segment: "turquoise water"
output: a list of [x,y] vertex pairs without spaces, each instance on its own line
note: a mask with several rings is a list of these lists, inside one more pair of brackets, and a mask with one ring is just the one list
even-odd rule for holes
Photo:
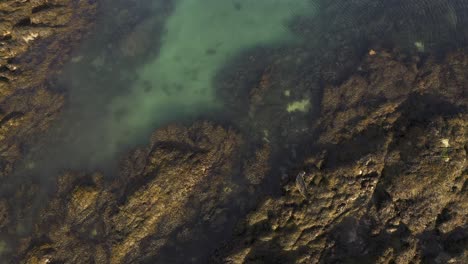
[[[132,148],[146,145],[152,132],[159,127],[176,122],[188,125],[196,119],[218,119],[227,113],[236,120],[224,120],[235,125],[259,122],[270,123],[278,116],[290,116],[303,123],[285,125],[275,124],[280,132],[271,131],[271,127],[256,127],[249,136],[262,138],[266,135],[283,134],[295,126],[303,128],[308,112],[317,111],[320,98],[320,83],[338,83],[356,70],[356,62],[372,48],[398,49],[419,56],[447,47],[454,48],[466,41],[466,3],[462,1],[423,1],[390,3],[383,1],[355,1],[351,2],[311,0],[176,0],[178,1],[112,1],[113,8],[107,8],[110,4],[103,0],[96,27],[73,56],[53,88],[65,93],[68,99],[62,115],[38,146],[32,146],[24,166],[29,171],[43,175],[57,174],[61,170],[69,169],[110,170],[117,168],[118,161]],[[245,92],[259,83],[262,74],[258,69],[266,69],[273,58],[284,58],[285,76],[274,81],[278,83],[275,98],[268,99],[273,108],[256,109],[264,115],[257,117],[246,111],[245,102],[232,95]],[[251,83],[241,82],[229,75],[229,71],[235,72],[243,68],[249,71],[237,79],[248,79]]]
[[[60,81],[68,95],[68,103],[63,115],[51,133],[51,140],[39,152],[49,152],[48,156],[54,156],[54,162],[47,161],[45,165],[33,155],[28,167],[39,170],[46,166],[47,173],[58,169],[115,168],[116,163],[129,148],[147,144],[151,133],[157,128],[173,122],[190,122],[195,119],[225,112],[224,102],[216,96],[214,80],[221,70],[243,52],[260,47],[278,47],[290,45],[299,45],[305,41],[303,37],[290,29],[290,24],[295,18],[303,16],[312,17],[317,13],[317,5],[311,0],[237,0],[215,1],[180,0],[172,2],[164,1],[143,2],[133,13],[116,9],[104,10],[95,34],[73,56]],[[109,23],[121,23],[122,30],[109,31]],[[134,23],[131,27],[126,23],[125,18]],[[113,18],[116,11],[119,15]]]
[[[147,145],[152,131],[171,123],[182,123],[188,125],[198,119],[215,119],[228,111],[223,98],[217,96],[219,73],[239,57],[256,49],[265,50],[304,45],[305,39],[291,29],[290,24],[300,16],[313,17],[318,11],[314,1],[306,0],[183,0],[171,1],[162,0],[133,3],[125,1],[112,2],[113,8],[108,8],[104,1],[94,31],[72,55],[62,74],[53,80],[54,86],[50,88],[66,95],[66,105],[61,115],[37,145],[29,146],[26,158],[16,172],[17,178],[1,192],[10,192],[23,182],[23,177],[30,177],[43,186],[31,203],[32,210],[17,223],[17,234],[6,236],[26,235],[32,228],[37,210],[44,205],[50,188],[54,188],[56,177],[67,170],[93,171],[98,170],[104,171],[106,176],[113,177],[117,175],[118,162],[133,148]],[[298,101],[292,98],[284,102],[281,111],[288,113],[288,105]],[[0,240],[0,253],[8,251]],[[291,90],[290,86],[284,86],[284,90]]]
[[112,118],[110,124],[112,132],[110,144],[124,141],[133,142],[140,131],[147,131],[157,125],[158,121],[169,121],[208,112],[223,111],[223,102],[216,98],[213,83],[214,78],[219,70],[239,53],[245,50],[262,45],[282,45],[286,43],[301,41],[300,36],[293,34],[287,27],[287,23],[296,16],[303,15],[312,16],[316,10],[309,0],[287,0],[257,1],[247,0],[225,1],[209,0],[205,1],[191,0],[177,0],[173,12],[167,19],[160,49],[159,56],[137,68],[137,81],[133,84],[130,92],[112,100],[110,107],[111,113],[125,113],[120,116]]
[[[74,54],[56,86],[64,91],[68,98],[62,117],[49,132],[48,140],[32,153],[26,167],[49,173],[62,169],[116,168],[116,163],[130,148],[147,145],[150,134],[157,128],[173,122],[189,124],[196,119],[220,116],[232,110],[232,103],[244,108],[242,102],[230,95],[253,84],[220,85],[231,64],[247,68],[251,66],[268,68],[260,63],[276,56],[298,61],[292,68],[295,72],[275,82],[283,83],[272,102],[279,105],[270,115],[276,116],[305,114],[316,109],[320,94],[318,85],[301,86],[302,79],[310,79],[309,83],[337,83],[356,69],[356,62],[372,48],[399,48],[413,54],[423,54],[445,47],[453,47],[466,40],[466,19],[462,10],[467,8],[463,1],[424,1],[393,3],[382,1],[355,1],[351,2],[311,0],[179,0],[167,1],[112,2],[115,8],[107,8],[108,3],[103,2],[95,31]],[[250,70],[245,78],[259,81],[261,73]],[[250,113],[240,111],[232,114],[239,120]],[[252,133],[272,133],[263,127]],[[40,161],[43,156],[55,157],[46,161]],[[258,56],[256,61],[249,61],[249,57]]]

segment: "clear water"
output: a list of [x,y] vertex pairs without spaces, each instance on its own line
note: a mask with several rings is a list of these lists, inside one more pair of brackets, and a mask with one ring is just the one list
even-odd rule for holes
[[[51,173],[59,169],[112,168],[121,155],[130,148],[147,143],[151,132],[167,123],[184,121],[224,111],[223,101],[216,97],[213,82],[219,71],[239,54],[253,48],[265,46],[280,46],[304,41],[300,34],[293,33],[287,26],[293,19],[301,15],[312,16],[318,9],[312,0],[237,0],[215,1],[179,0],[172,3],[160,1],[143,1],[140,8],[145,14],[139,15],[137,10],[133,10],[137,20],[131,28],[123,32],[104,32],[114,21],[103,17],[95,35],[85,42],[84,47],[75,54],[58,83],[58,88],[64,87],[68,97],[67,106],[61,119],[51,133],[50,139],[37,152],[33,152],[29,161],[31,169]],[[124,11],[117,9],[103,10],[104,17]],[[55,158],[41,161],[44,151]],[[167,16],[162,22],[157,16]]]
[[[128,149],[146,144],[152,131],[171,122],[190,122],[197,118],[219,115],[227,111],[225,99],[218,96],[216,90],[223,89],[214,83],[224,68],[250,50],[264,50],[262,56],[268,56],[271,49],[285,47],[285,54],[296,48],[305,52],[313,65],[307,71],[329,73],[331,81],[338,79],[336,67],[346,74],[355,70],[352,60],[341,62],[339,56],[355,59],[366,52],[370,43],[384,47],[398,47],[417,54],[448,47],[455,47],[466,40],[463,26],[466,21],[463,10],[467,9],[466,1],[430,0],[410,1],[364,1],[276,0],[189,0],[159,1],[114,2],[111,9],[106,2],[102,2],[98,24],[94,34],[85,41],[82,48],[77,51],[56,85],[57,89],[63,89],[68,97],[67,105],[61,119],[49,133],[49,140],[32,152],[26,167],[49,174],[61,169],[111,169]],[[287,98],[285,109],[301,106],[307,111],[315,98],[304,98],[313,95],[309,93],[299,98]],[[295,87],[284,87],[285,92],[290,93]]]

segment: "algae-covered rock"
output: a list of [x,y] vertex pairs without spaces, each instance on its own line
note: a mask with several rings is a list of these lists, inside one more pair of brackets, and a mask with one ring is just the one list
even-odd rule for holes
[[[32,239],[39,238],[47,243],[40,243],[22,253],[26,259],[41,259],[46,255],[52,261],[75,262],[123,263],[147,261],[164,262],[178,262],[182,253],[195,260],[205,258],[210,251],[197,251],[199,244],[192,239],[208,243],[211,239],[221,239],[227,234],[242,214],[231,216],[232,212],[246,211],[245,206],[249,204],[249,195],[239,196],[248,186],[240,183],[238,168],[243,168],[247,171],[257,168],[258,177],[262,178],[268,171],[268,163],[261,151],[250,162],[242,163],[240,153],[243,142],[240,135],[233,130],[201,121],[188,128],[174,125],[158,130],[152,135],[150,147],[135,150],[122,162],[120,176],[114,179],[104,180],[100,174],[84,175],[69,172],[58,179],[58,191],[41,214],[41,221],[36,226]],[[216,243],[206,247],[215,249]],[[40,250],[47,244],[48,250]]]
[[[284,196],[267,199],[245,219],[242,230],[226,248],[224,258],[216,257],[217,262],[240,263],[337,263],[345,262],[374,263],[394,263],[426,262],[432,259],[461,263],[466,257],[466,220],[461,220],[467,217],[466,185],[467,104],[464,88],[467,74],[456,69],[468,61],[464,52],[457,52],[447,56],[443,62],[430,59],[417,67],[418,59],[403,61],[391,53],[381,50],[365,58],[359,68],[362,73],[351,76],[342,85],[325,87],[320,118],[316,126],[318,141],[302,165],[307,173],[303,176],[305,190],[300,189],[292,178],[284,188]],[[305,200],[301,194],[305,191],[309,197]],[[435,69],[436,73],[427,73],[429,68]],[[445,83],[453,84],[447,90]],[[321,160],[320,168],[314,163]]]
[[[0,168],[0,178],[3,182],[0,203],[0,255],[16,263],[378,263],[463,263],[468,257],[466,220],[468,216],[466,155],[468,118],[467,114],[468,54],[464,49],[437,56],[430,53],[445,40],[433,44],[429,36],[402,38],[396,49],[383,49],[378,30],[402,8],[392,9],[360,34],[347,29],[347,18],[322,19],[338,9],[365,9],[356,24],[366,23],[382,5],[361,1],[344,2],[327,1],[321,4],[320,23],[299,20],[291,22],[292,29],[300,31],[305,42],[283,47],[253,47],[234,58],[213,81],[217,96],[227,107],[223,124],[201,120],[183,126],[174,124],[159,128],[152,135],[149,144],[126,153],[117,170],[106,176],[101,172],[67,171],[47,182],[49,195],[38,196],[44,185],[27,181],[11,184],[6,180],[12,173],[25,148],[45,131],[61,110],[65,95],[49,86],[50,77],[57,73],[68,56],[74,43],[80,39],[95,13],[94,1],[57,0],[51,1],[6,1],[0,2]],[[159,37],[166,15],[145,20],[126,10],[121,10],[111,19],[122,32],[134,32],[118,39],[115,51],[133,65],[146,54]],[[92,58],[76,57],[74,63],[90,60],[101,74],[114,53],[109,45],[109,52]],[[454,28],[462,21],[458,11],[427,1],[423,4],[451,12],[441,16]],[[391,23],[394,36],[408,36],[406,31]],[[203,50],[203,56],[216,56],[216,49]],[[410,15],[393,20],[397,23],[410,22]],[[242,12],[243,6],[234,2],[232,9]],[[425,16],[413,6],[410,14]],[[361,35],[369,35],[367,41],[357,42]],[[411,52],[400,50],[407,43]],[[25,168],[35,168],[32,161]]]
[[11,167],[22,155],[12,150],[33,139],[36,134],[45,130],[56,117],[63,105],[63,95],[52,91],[47,82],[61,69],[60,67],[68,58],[72,49],[90,26],[95,13],[96,4],[91,1],[60,0],[54,1],[20,1],[9,0],[0,2],[0,137],[0,165],[0,176],[3,177],[11,172]]
[[[119,177],[105,180],[99,173],[90,175],[75,173],[64,174],[58,181],[58,191],[41,214],[41,221],[19,257],[25,261],[38,261],[45,258],[51,261],[86,263],[90,262],[109,263],[162,263],[207,262],[209,256],[214,263],[317,263],[344,262],[389,263],[426,262],[431,259],[459,262],[466,258],[466,137],[467,131],[466,100],[461,100],[464,84],[465,72],[455,70],[464,61],[453,63],[454,59],[467,58],[462,51],[446,57],[445,61],[428,60],[416,67],[419,58],[403,59],[393,52],[378,50],[375,54],[366,56],[361,63],[360,71],[338,86],[325,86],[320,117],[313,127],[317,142],[306,140],[296,166],[283,169],[286,174],[281,195],[267,195],[261,184],[281,183],[271,178],[271,157],[276,150],[267,139],[254,146],[247,146],[242,132],[207,122],[197,122],[188,127],[170,125],[155,132],[148,147],[134,150],[121,162]],[[427,74],[426,68],[440,69],[437,75]],[[458,86],[443,91],[443,82]],[[294,176],[303,171],[298,185]],[[266,120],[259,120],[260,127],[269,125]],[[253,109],[262,103],[255,98]],[[282,127],[279,122],[269,127]]]

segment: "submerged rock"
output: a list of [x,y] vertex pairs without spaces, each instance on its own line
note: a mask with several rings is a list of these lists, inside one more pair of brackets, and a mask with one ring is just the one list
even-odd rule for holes
[[71,50],[83,36],[86,28],[90,27],[95,14],[96,4],[91,1],[78,1],[58,0],[51,3],[47,1],[18,1],[8,0],[0,2],[0,165],[0,178],[10,174],[15,163],[21,156],[19,149],[23,144],[30,143],[39,133],[44,131],[57,116],[63,105],[63,95],[52,90],[49,82],[52,76],[56,75],[70,54]]
[[[338,263],[346,262],[367,263],[461,263],[468,258],[466,221],[468,208],[466,189],[468,176],[466,167],[467,121],[468,51],[460,50],[438,58],[423,54],[406,54],[375,47],[364,49],[362,60],[359,49],[350,48],[338,29],[338,34],[328,34],[319,41],[334,43],[330,51],[305,52],[301,46],[281,51],[260,48],[240,56],[241,62],[227,68],[215,83],[231,117],[229,125],[200,121],[187,126],[169,125],[155,131],[148,146],[134,150],[125,157],[113,177],[106,177],[100,172],[68,171],[52,182],[51,197],[36,199],[41,185],[27,181],[14,185],[4,184],[0,208],[0,255],[11,257],[13,263]],[[0,121],[0,179],[7,183],[16,161],[21,158],[23,146],[44,131],[59,112],[63,103],[63,95],[46,85],[46,73],[55,74],[69,50],[64,43],[76,41],[89,20],[79,14],[94,11],[93,1],[58,1],[54,5],[39,1],[5,1],[0,5],[0,39]],[[150,41],[145,34],[149,25],[145,22],[116,46],[129,60],[142,56]],[[449,13],[451,24],[462,23],[462,18]],[[36,49],[39,44],[47,49],[44,56]],[[288,110],[288,105],[296,100],[300,103]],[[247,7],[234,5],[239,12]],[[339,7],[323,5],[329,10]],[[369,28],[378,29],[380,22]],[[311,99],[303,102],[304,94]]]
[[[398,55],[380,49],[376,54],[366,56],[360,67],[367,75],[355,74],[341,85],[325,87],[320,117],[316,124],[317,141],[302,157],[301,167],[308,172],[305,178],[303,172],[293,179],[286,180],[282,196],[266,195],[261,184],[276,182],[269,178],[271,149],[268,142],[254,148],[250,156],[245,154],[245,142],[240,132],[205,122],[196,123],[190,127],[172,125],[154,132],[149,147],[133,151],[121,165],[119,177],[107,180],[99,174],[66,173],[59,179],[57,192],[42,213],[41,221],[18,256],[26,264],[45,259],[68,263],[127,263],[131,262],[164,263],[207,262],[209,257],[216,263],[304,263],[362,261],[373,263],[402,262],[425,262],[429,259],[460,261],[466,257],[466,191],[466,103],[462,89],[464,82],[453,82],[468,79],[459,68],[468,63],[468,57],[461,51],[447,56],[445,61],[439,62],[430,59],[416,67],[417,60],[401,60]],[[453,83],[450,89],[443,89],[446,83]]]
[[302,171],[296,177],[296,186],[298,190],[304,198],[308,199],[307,188],[306,184],[304,180],[304,175],[305,177],[306,173]]
[[[317,123],[318,141],[303,164],[311,176],[303,179],[312,191],[306,204],[296,191],[302,188],[297,179],[286,184],[283,197],[265,199],[257,210],[250,213],[242,227],[243,232],[220,252],[226,252],[215,258],[216,262],[229,263],[339,263],[343,262],[388,263],[426,262],[435,258],[461,263],[467,257],[466,244],[466,179],[467,110],[468,105],[465,90],[467,74],[460,69],[468,62],[468,56],[462,51],[448,55],[444,61],[436,62],[431,59],[417,66],[418,60],[400,60],[397,55],[380,50],[374,54],[366,56],[360,67],[366,73],[353,75],[341,85],[325,87],[320,119]],[[323,160],[320,169],[310,161]],[[441,148],[441,139],[451,144]],[[448,164],[444,157],[450,157]]]
[[[32,242],[41,237],[40,241],[30,244],[34,248],[29,248],[20,255],[25,263],[31,263],[46,256],[51,261],[70,263],[124,263],[149,261],[153,263],[177,263],[181,261],[180,254],[193,259],[205,258],[210,251],[198,251],[199,243],[203,241],[222,240],[230,231],[241,215],[232,213],[245,211],[249,203],[249,195],[241,195],[248,186],[242,185],[237,171],[239,165],[247,170],[253,167],[267,173],[267,160],[256,159],[241,165],[240,152],[243,141],[237,132],[207,123],[196,123],[191,127],[169,126],[154,133],[149,147],[136,150],[126,158],[122,164],[120,178],[105,180],[99,173],[90,175],[67,173],[58,180],[59,189],[42,213],[41,221],[37,223]],[[216,244],[211,244],[204,248],[215,250]]]

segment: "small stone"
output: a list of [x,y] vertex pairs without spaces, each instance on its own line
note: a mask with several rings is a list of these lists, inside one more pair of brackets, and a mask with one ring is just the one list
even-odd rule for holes
[[424,52],[425,48],[424,43],[420,41],[416,41],[415,43],[414,41],[414,44],[418,52]]
[[449,139],[445,138],[440,140],[442,141],[441,142],[444,147],[447,148],[450,146],[449,141]]
[[313,181],[315,185],[319,185],[320,181],[321,183],[322,177],[321,175],[316,175],[313,180]]
[[320,170],[323,166],[324,164],[324,159],[319,160],[316,164],[316,168]]
[[308,198],[307,193],[306,185],[304,179],[304,177],[306,173],[303,171],[302,171],[297,175],[296,180],[296,186],[301,194],[305,197],[303,198]]
[[75,56],[77,57],[72,57],[71,61],[72,63],[76,63],[80,62],[83,58],[83,56]]
[[34,32],[33,32],[29,34],[28,35],[23,37],[23,40],[27,43],[34,40],[39,37],[39,34]]

